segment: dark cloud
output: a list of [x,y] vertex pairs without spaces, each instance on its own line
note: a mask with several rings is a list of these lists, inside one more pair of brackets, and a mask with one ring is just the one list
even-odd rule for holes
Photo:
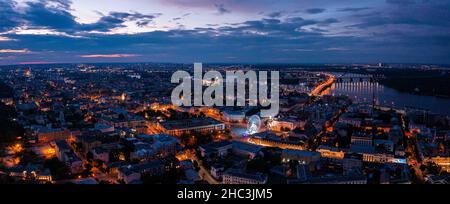
[[108,31],[114,28],[120,27],[124,27],[123,23],[127,22],[128,21],[136,21],[136,25],[141,26],[146,26],[153,21],[153,19],[159,16],[161,14],[143,15],[145,14],[136,13],[116,12],[112,12],[107,15],[100,18],[97,22],[90,24],[79,24],[74,28],[81,31],[104,31],[102,32]]
[[18,26],[21,22],[20,14],[17,13],[13,8],[15,4],[12,0],[3,0],[1,1],[0,2],[0,32],[7,31]]
[[319,22],[318,21],[318,25],[323,26],[327,26],[331,24],[338,23],[339,21],[338,19],[334,18],[328,18],[324,20]]
[[[159,14],[148,15],[132,12],[113,12],[103,15],[97,22],[90,24],[79,24],[70,13],[70,2],[61,0],[54,1],[55,5],[51,6],[34,1],[33,7],[29,7],[20,14],[14,10],[14,2],[7,0],[0,0],[0,30],[6,31],[18,26],[24,25],[41,28],[51,28],[61,32],[77,33],[78,38],[58,35],[32,35],[4,34],[3,37],[17,40],[0,42],[2,48],[13,50],[31,50],[27,54],[11,53],[0,55],[1,63],[18,63],[26,61],[77,62],[96,62],[95,58],[82,58],[77,56],[115,56],[119,55],[136,57],[104,58],[105,61],[145,61],[190,62],[196,61],[207,62],[292,62],[315,63],[390,62],[450,63],[448,55],[450,51],[450,0],[420,0],[413,4],[404,4],[389,2],[378,8],[373,4],[368,3],[366,7],[344,7],[336,10],[341,12],[338,19],[325,13],[319,16],[307,15],[300,17],[305,11],[285,15],[281,12],[267,12],[264,18],[229,24],[209,24],[205,27],[187,29],[181,24],[170,30],[131,34],[92,34],[84,31],[109,31],[131,21],[144,26],[152,22]],[[225,5],[235,13],[236,8],[223,1],[211,1],[201,0],[195,5],[214,10],[214,3]],[[324,5],[323,10],[310,13],[323,13],[328,6]],[[189,2],[184,0],[175,0],[179,2]]]
[[75,17],[69,12],[70,10],[71,1],[65,0],[43,0],[26,2],[27,7],[22,11],[25,13],[20,13],[14,9],[15,3],[11,0],[0,1],[0,31],[7,31],[17,27],[26,26],[30,28],[46,28],[68,33],[74,33],[88,31],[96,31],[105,32],[115,28],[124,27],[123,23],[130,21],[134,21],[139,26],[146,26],[153,21],[153,19],[161,15],[162,14],[151,14],[147,15],[135,12],[134,13],[120,12],[112,12],[107,15],[103,15],[97,22],[89,24],[82,24],[77,22]]
[[[444,30],[449,31],[450,23],[450,1],[446,0],[439,1],[437,0],[418,1],[414,4],[409,4],[408,6],[396,7],[390,7],[385,9],[368,13],[355,15],[361,22],[352,26],[362,28],[367,28],[379,26],[396,25],[425,26],[425,27],[434,26]],[[408,1],[391,1],[404,4]]]
[[267,14],[268,17],[273,18],[278,18],[282,16],[283,14],[283,12],[279,11],[278,12],[274,12]]
[[172,21],[178,21],[184,19],[186,17],[191,15],[191,13],[186,13],[181,16],[179,17],[172,18]]
[[218,14],[222,15],[221,14],[231,13],[231,11],[225,8],[224,4],[216,4],[214,5],[217,10]]
[[345,8],[341,8],[337,9],[337,11],[342,12],[357,12],[367,10],[371,8],[369,7],[347,7]]
[[41,0],[36,2],[27,2],[27,8],[23,17],[26,22],[27,26],[34,27],[44,27],[61,30],[70,29],[75,28],[78,24],[76,21],[74,16],[70,14],[66,8],[59,6],[51,7],[47,7],[45,1]]
[[307,9],[306,8],[305,13],[312,14],[317,14],[322,13],[327,9],[321,8],[309,8],[311,9]]

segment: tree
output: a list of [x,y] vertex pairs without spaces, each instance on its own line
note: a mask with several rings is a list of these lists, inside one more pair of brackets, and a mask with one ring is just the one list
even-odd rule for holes
[[19,155],[21,159],[20,158],[20,163],[21,165],[25,165],[29,163],[36,162],[39,158],[40,160],[39,156],[32,151],[30,150],[25,150],[21,152],[20,151]]
[[70,171],[66,165],[62,162],[60,162],[57,158],[53,158],[49,160],[46,160],[44,163],[44,167],[48,168],[49,169],[51,173],[53,178],[57,180],[70,178]]
[[86,155],[86,158],[89,162],[90,161],[94,158],[93,153],[89,151]]
[[24,134],[24,128],[11,119],[17,117],[17,113],[16,113],[15,109],[0,102],[0,143],[10,143],[15,141],[17,137],[25,135]]
[[267,172],[269,171],[269,167],[266,162],[262,157],[255,157],[247,163],[247,170],[259,172]]

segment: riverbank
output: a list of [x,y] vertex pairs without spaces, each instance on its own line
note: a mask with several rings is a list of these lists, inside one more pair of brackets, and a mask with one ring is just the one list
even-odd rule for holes
[[379,83],[387,87],[392,88],[400,92],[424,96],[430,96],[448,99],[450,99],[450,88],[448,84],[450,83],[450,70],[442,69],[430,69],[408,68],[358,68],[360,69],[324,67],[326,68],[317,68],[316,71],[321,71],[345,73],[359,74],[381,76],[383,77],[377,77]]

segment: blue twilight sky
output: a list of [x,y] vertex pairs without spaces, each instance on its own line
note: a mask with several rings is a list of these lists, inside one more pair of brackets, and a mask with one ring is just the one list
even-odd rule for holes
[[450,0],[253,0],[61,0],[0,0],[0,64],[50,63],[69,62],[201,62],[310,63],[356,63],[363,62],[372,63],[383,62],[428,63],[450,63]]

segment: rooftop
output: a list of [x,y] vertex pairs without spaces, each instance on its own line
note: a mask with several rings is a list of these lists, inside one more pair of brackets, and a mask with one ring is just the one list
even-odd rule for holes
[[139,173],[149,169],[158,168],[163,166],[164,165],[163,161],[159,160],[154,160],[139,164],[130,165],[121,167],[120,170],[122,172],[126,175],[129,175],[135,173]]
[[283,154],[298,155],[313,157],[314,156],[320,156],[320,153],[318,152],[307,151],[299,150],[287,149],[283,149],[282,152]]
[[249,152],[251,152],[255,153],[259,152],[262,148],[261,146],[256,145],[244,142],[237,141],[233,141],[232,143],[233,145],[233,149],[237,149]]
[[162,126],[167,130],[187,129],[188,129],[205,126],[216,125],[223,124],[223,123],[214,119],[210,118],[192,118],[190,119],[179,120],[171,121],[166,121],[161,123]]
[[260,182],[265,182],[267,179],[267,175],[262,173],[248,173],[243,171],[239,169],[229,169],[223,173],[225,174],[223,175],[230,175],[236,177],[245,178],[259,181]]

